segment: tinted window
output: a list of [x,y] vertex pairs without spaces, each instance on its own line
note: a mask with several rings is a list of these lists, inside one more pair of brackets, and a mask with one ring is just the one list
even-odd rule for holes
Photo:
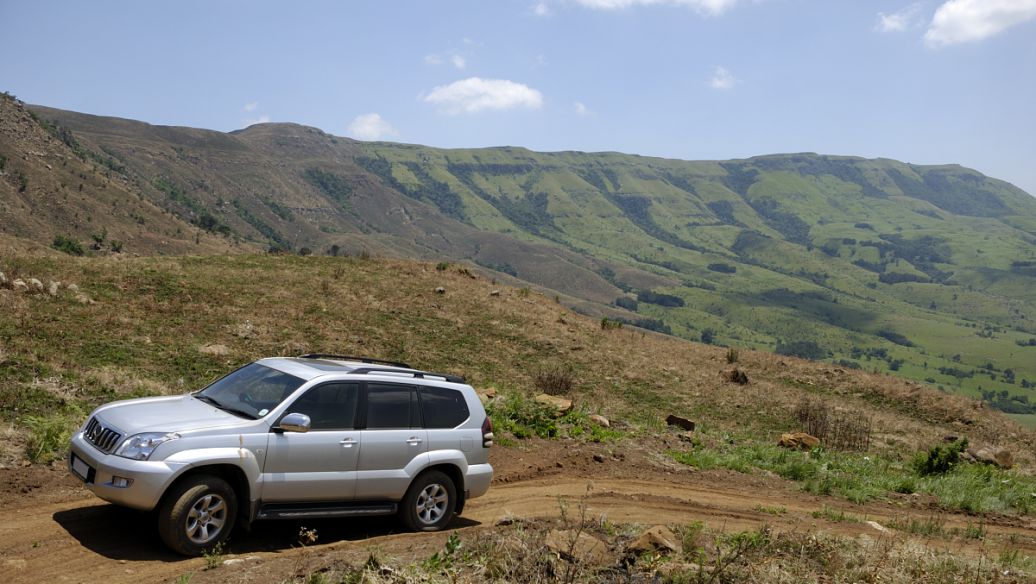
[[358,389],[358,383],[328,383],[309,390],[297,400],[287,409],[287,413],[300,413],[309,416],[311,420],[311,430],[332,430],[353,429],[357,407]]
[[453,428],[465,421],[469,416],[469,411],[465,400],[461,392],[452,389],[433,387],[422,387],[420,391],[421,395],[421,406],[425,428]]
[[205,396],[223,406],[249,413],[257,417],[264,416],[303,384],[304,380],[256,363],[252,363],[239,369],[215,382],[195,395]]
[[385,384],[369,383],[368,388],[366,428],[371,429],[395,429],[417,427],[416,393],[413,387]]

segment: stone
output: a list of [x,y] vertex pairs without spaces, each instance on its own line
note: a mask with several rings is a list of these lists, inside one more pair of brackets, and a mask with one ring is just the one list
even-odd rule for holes
[[886,533],[890,530],[875,521],[870,520],[865,523],[881,533]]
[[674,415],[668,415],[665,421],[670,426],[675,426],[687,431],[693,431],[696,425],[693,421]]
[[599,539],[587,533],[573,530],[556,530],[550,530],[545,539],[546,547],[568,561],[588,565],[603,566],[609,564],[611,559],[607,545]]
[[229,566],[237,564],[243,563],[245,560],[241,558],[234,558],[232,559],[227,559],[222,562],[222,565]]
[[593,423],[601,427],[608,428],[610,427],[610,423],[608,419],[601,415],[597,414],[593,414],[589,416],[589,420]]
[[79,288],[77,285],[73,283],[68,285],[67,288],[70,292],[74,293],[78,293],[79,292]]
[[50,281],[47,287],[47,291],[50,296],[57,296],[61,285],[60,282],[54,281]]
[[226,345],[220,344],[208,344],[197,348],[200,353],[216,356],[225,356],[230,353],[230,349]]
[[93,304],[95,303],[90,297],[85,294],[80,292],[75,295],[75,299],[78,303],[83,304]]
[[17,292],[29,292],[29,287],[24,281],[20,279],[13,280],[12,286],[13,290]]
[[797,432],[793,433],[783,433],[777,444],[782,447],[788,448],[808,450],[816,447],[820,445],[820,439],[802,432]]
[[501,292],[500,290],[496,289],[495,289],[490,292],[490,296],[500,296]]
[[0,287],[7,287],[9,283],[6,275],[2,272],[0,272]]
[[723,377],[729,382],[738,384],[739,385],[745,385],[749,383],[748,375],[740,368],[736,368],[734,369],[723,373]]
[[555,410],[555,415],[559,417],[573,410],[573,400],[558,396],[552,396],[545,393],[542,393],[535,396],[534,400],[539,403],[550,407]]
[[635,553],[656,552],[667,553],[680,551],[680,546],[678,538],[674,535],[672,531],[663,525],[656,525],[644,531],[636,540],[635,540],[628,546],[627,550]]
[[444,294],[447,292],[446,291],[445,287],[440,287],[442,286],[435,288],[435,293],[438,294]]
[[1007,449],[988,447],[983,447],[975,450],[969,448],[968,452],[977,462],[991,465],[1006,469],[1011,469],[1014,465],[1013,454]]
[[36,278],[32,278],[28,280],[28,284],[32,291],[36,293],[44,293],[44,286],[43,282]]
[[604,455],[599,453],[595,453],[592,457],[595,462],[602,463],[606,460]]

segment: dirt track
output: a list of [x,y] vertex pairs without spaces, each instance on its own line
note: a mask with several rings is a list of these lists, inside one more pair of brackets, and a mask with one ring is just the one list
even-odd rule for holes
[[[893,502],[861,506],[809,495],[780,480],[725,473],[669,472],[635,463],[568,468],[563,475],[560,468],[529,465],[516,455],[501,464],[500,480],[485,497],[473,500],[455,525],[462,533],[490,529],[503,517],[556,517],[561,513],[560,497],[567,499],[568,514],[579,514],[581,503],[590,517],[619,522],[680,524],[699,519],[713,528],[734,531],[769,525],[778,530],[811,529],[851,536],[884,536],[877,528],[858,522],[833,523],[812,517],[812,512],[826,505],[881,524],[898,515],[929,516],[924,510],[899,508]],[[6,584],[18,582],[168,582],[187,572],[198,572],[205,567],[205,559],[186,559],[167,552],[157,537],[150,516],[113,507],[93,497],[58,470],[41,471],[44,477],[35,480],[43,487],[26,494],[4,493],[5,521],[0,524],[0,579]],[[235,558],[250,558],[235,568],[202,574],[251,582],[278,582],[288,576],[302,555],[363,555],[374,547],[384,556],[403,560],[426,557],[442,546],[445,535],[399,533],[393,521],[375,520],[306,522],[319,532],[319,543],[302,551],[295,541],[301,524],[290,522],[261,524],[250,534],[236,534],[231,549]],[[1013,546],[1036,556],[1036,523],[1028,519],[986,519],[986,543],[933,540],[928,545],[974,554],[983,545],[995,547],[1012,534]],[[947,529],[980,521],[971,516],[945,515]],[[526,459],[543,461],[545,453],[525,452]],[[776,515],[766,509],[784,509]]]

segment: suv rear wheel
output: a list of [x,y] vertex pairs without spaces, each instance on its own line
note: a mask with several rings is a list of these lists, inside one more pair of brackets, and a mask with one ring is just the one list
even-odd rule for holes
[[226,540],[232,530],[237,511],[236,495],[228,483],[220,478],[208,475],[198,475],[186,479],[175,485],[165,498],[159,510],[159,532],[164,542],[175,551],[184,555],[197,556],[214,548]]
[[414,531],[439,531],[449,523],[453,516],[457,501],[456,487],[452,479],[443,472],[433,470],[420,475],[414,480],[403,499],[400,513],[405,526]]

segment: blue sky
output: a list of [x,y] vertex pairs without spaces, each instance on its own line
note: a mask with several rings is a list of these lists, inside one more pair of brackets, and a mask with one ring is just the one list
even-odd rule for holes
[[720,159],[803,151],[891,158],[917,163],[959,163],[1014,183],[1036,195],[1036,0],[520,0],[321,2],[178,1],[174,2],[73,2],[1,0],[0,87],[31,103],[156,123],[233,130],[258,121],[294,122],[315,126],[333,134],[450,147],[513,145],[539,150],[609,150],[687,159]]

